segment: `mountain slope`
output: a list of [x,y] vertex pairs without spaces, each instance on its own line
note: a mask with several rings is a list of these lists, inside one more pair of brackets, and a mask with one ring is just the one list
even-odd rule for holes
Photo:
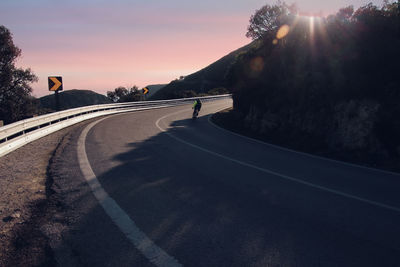
[[238,55],[247,51],[255,45],[255,41],[232,52],[199,71],[189,75],[181,80],[174,80],[152,96],[151,99],[165,99],[178,98],[196,95],[197,94],[205,94],[210,90],[219,87],[225,87],[226,85],[225,75],[230,67],[235,61]]
[[147,98],[150,98],[151,97],[156,93],[167,85],[168,84],[155,84],[153,85],[149,85],[145,87],[149,89],[149,94],[148,92]]

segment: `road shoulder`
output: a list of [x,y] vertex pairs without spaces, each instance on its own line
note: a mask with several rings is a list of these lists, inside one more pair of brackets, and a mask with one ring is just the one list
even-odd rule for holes
[[0,158],[0,266],[54,266],[56,263],[54,259],[52,250],[49,244],[49,240],[42,228],[50,219],[52,215],[57,203],[51,200],[54,193],[52,189],[52,178],[49,172],[49,168],[56,153],[65,139],[73,131],[80,128],[82,123],[67,128],[28,144],[11,153]]

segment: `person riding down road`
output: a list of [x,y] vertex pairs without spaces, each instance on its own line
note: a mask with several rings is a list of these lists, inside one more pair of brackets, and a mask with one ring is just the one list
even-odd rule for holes
[[200,100],[201,99],[196,99],[193,106],[194,111],[193,113],[193,117],[195,117],[195,113],[197,112],[197,114],[198,114],[201,108],[202,104]]

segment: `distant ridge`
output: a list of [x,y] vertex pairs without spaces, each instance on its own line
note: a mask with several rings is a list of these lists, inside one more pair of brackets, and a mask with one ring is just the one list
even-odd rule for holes
[[167,85],[168,84],[153,84],[155,85],[150,85],[146,86],[149,90],[149,92],[147,96],[147,98],[150,98],[151,97],[156,93]]
[[155,100],[160,99],[166,99],[186,97],[192,94],[205,94],[212,89],[220,87],[225,87],[226,85],[225,75],[230,67],[235,61],[237,56],[238,55],[247,51],[255,45],[255,41],[232,52],[206,67],[194,73],[187,76],[180,80],[173,81],[154,94],[151,98]]
[[[91,105],[100,104],[107,104],[112,102],[105,96],[89,90],[82,90],[74,89],[65,91],[59,93],[60,105],[60,109],[63,110]],[[50,95],[39,98],[41,108],[54,110],[55,104],[55,98],[54,94]]]

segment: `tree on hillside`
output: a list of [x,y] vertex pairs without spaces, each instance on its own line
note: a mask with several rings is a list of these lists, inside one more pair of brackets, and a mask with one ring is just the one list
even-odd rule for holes
[[117,102],[121,103],[122,102],[131,102],[143,100],[143,93],[139,90],[137,86],[133,86],[130,88],[126,88],[121,86],[116,88],[115,87],[114,91],[109,91],[107,92],[107,96],[111,101],[116,103]]
[[254,40],[263,37],[268,33],[272,33],[277,30],[281,25],[285,24],[287,19],[289,15],[297,13],[297,8],[294,4],[290,5],[290,6],[283,2],[282,4],[280,1],[274,5],[265,4],[261,9],[256,10],[255,14],[251,16],[246,37],[251,38]]
[[14,65],[17,59],[21,54],[21,50],[13,43],[12,35],[6,27],[0,25],[0,120],[3,120],[6,124],[23,119],[27,117],[32,116],[35,109],[35,101],[31,95],[32,89],[29,84],[38,80],[38,79],[29,68],[25,69],[18,68]]

